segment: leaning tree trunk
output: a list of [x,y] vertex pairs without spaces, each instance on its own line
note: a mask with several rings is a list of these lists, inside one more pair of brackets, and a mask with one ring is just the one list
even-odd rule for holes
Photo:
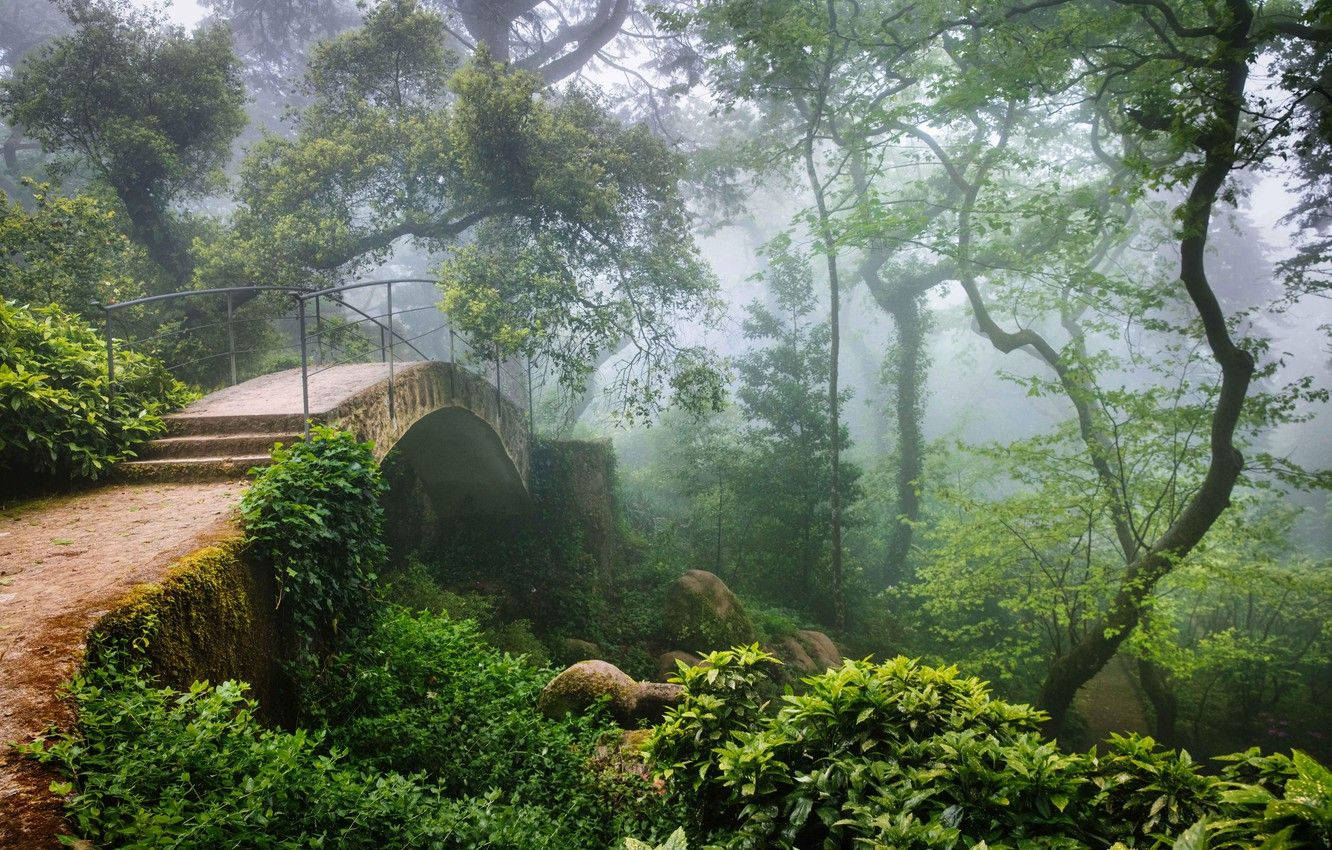
[[1211,215],[1225,181],[1239,158],[1237,143],[1248,71],[1248,37],[1253,11],[1246,1],[1232,2],[1235,20],[1222,34],[1219,67],[1226,77],[1210,125],[1198,140],[1205,157],[1188,197],[1181,207],[1181,282],[1199,315],[1211,353],[1221,372],[1221,384],[1210,426],[1210,459],[1205,477],[1185,508],[1159,539],[1141,550],[1129,565],[1114,599],[1103,619],[1089,627],[1081,641],[1054,662],[1038,695],[1037,705],[1050,714],[1047,731],[1059,732],[1076,691],[1107,663],[1140,620],[1145,603],[1159,580],[1200,542],[1228,505],[1244,461],[1233,440],[1255,365],[1253,356],[1232,341],[1224,314],[1208,281],[1204,260]]

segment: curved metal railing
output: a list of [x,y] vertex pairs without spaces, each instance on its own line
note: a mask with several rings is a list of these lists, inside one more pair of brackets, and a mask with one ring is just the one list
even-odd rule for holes
[[[195,332],[224,328],[226,349],[166,365],[173,374],[188,367],[198,369],[210,361],[227,357],[230,385],[239,383],[238,356],[271,354],[275,349],[237,347],[237,326],[283,318],[270,316],[237,318],[236,309],[267,293],[285,293],[293,299],[296,341],[300,356],[303,421],[309,426],[309,379],[333,367],[377,356],[389,368],[388,403],[390,420],[396,420],[396,364],[416,360],[436,360],[457,364],[495,384],[498,405],[506,399],[527,412],[529,429],[532,425],[531,361],[501,357],[497,346],[482,348],[455,330],[431,298],[425,303],[394,310],[394,288],[427,284],[435,296],[435,280],[420,278],[398,278],[382,280],[360,281],[315,290],[283,286],[246,286],[172,292],[104,305],[109,394],[115,391],[115,332],[120,315],[133,308],[184,300],[221,297],[225,311],[223,318],[163,331],[156,331],[138,342],[166,346],[172,338]],[[377,288],[384,288],[384,312],[373,314],[374,306],[353,304],[346,294]],[[406,317],[431,312],[440,320],[424,331],[413,327]],[[328,302],[342,314],[324,319],[323,303]],[[351,345],[345,334],[348,329],[360,336],[363,344]],[[128,330],[130,323],[120,318],[119,325]],[[309,329],[312,304],[314,332]]]

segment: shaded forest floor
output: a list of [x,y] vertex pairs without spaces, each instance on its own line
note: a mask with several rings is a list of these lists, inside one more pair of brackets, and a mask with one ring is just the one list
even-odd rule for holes
[[1145,735],[1151,733],[1151,713],[1141,689],[1131,671],[1130,662],[1123,655],[1116,655],[1109,664],[1080,689],[1073,703],[1085,724],[1083,745],[1090,746],[1105,740],[1112,733],[1138,732]]

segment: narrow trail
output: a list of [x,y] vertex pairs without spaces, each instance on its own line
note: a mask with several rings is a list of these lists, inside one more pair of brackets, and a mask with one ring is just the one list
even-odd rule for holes
[[46,790],[54,777],[31,761],[16,756],[8,742],[29,740],[52,725],[69,724],[73,713],[59,698],[59,686],[74,673],[88,629],[115,601],[137,585],[161,579],[173,561],[235,531],[237,503],[245,481],[111,485],[75,494],[28,502],[0,512],[0,848],[52,847],[61,825],[58,803]]

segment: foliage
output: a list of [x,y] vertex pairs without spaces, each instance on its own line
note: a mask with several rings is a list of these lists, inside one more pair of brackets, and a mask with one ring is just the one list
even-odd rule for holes
[[655,846],[633,838],[625,838],[624,850],[688,850],[687,840],[683,828],[677,828],[667,839],[664,843]]
[[0,193],[0,289],[9,300],[35,307],[54,304],[93,321],[96,305],[124,300],[141,295],[146,259],[122,232],[115,207],[94,195],[60,196],[49,186],[24,182],[33,191],[33,207],[29,210]]
[[447,794],[467,796],[502,788],[506,799],[517,805],[542,807],[571,847],[604,845],[665,805],[643,780],[630,774],[601,773],[589,766],[599,745],[619,735],[603,713],[550,720],[539,711],[537,697],[553,673],[490,647],[474,624],[425,613],[415,614],[390,607],[316,670],[309,671],[304,687],[304,721],[313,727],[327,729],[330,739],[349,750],[351,760],[371,770],[422,773]]
[[[755,302],[749,306],[742,333],[758,347],[736,360],[738,408],[744,422],[739,453],[733,456],[727,469],[736,523],[743,530],[731,544],[736,562],[728,572],[740,587],[764,594],[769,601],[800,609],[831,624],[836,602],[828,597],[831,524],[831,438],[828,425],[829,323],[815,321],[816,306],[808,260],[785,251],[774,256],[767,276],[774,307]],[[838,479],[842,508],[850,508],[859,496],[859,468],[842,460]],[[844,454],[852,445],[845,425],[838,427],[838,448]],[[841,405],[849,401],[850,392],[842,391]]]
[[108,384],[105,340],[85,321],[56,306],[30,308],[0,301],[0,410],[0,470],[19,477],[54,476],[95,479],[104,475],[113,463],[133,456],[133,447],[164,432],[161,416],[191,399],[191,393],[154,360],[116,345],[116,371],[114,387]]
[[683,702],[670,710],[661,724],[654,731],[645,749],[661,776],[679,793],[706,808],[708,804],[728,794],[720,767],[707,756],[729,741],[734,732],[759,724],[768,705],[762,694],[765,675],[760,665],[781,664],[776,658],[754,645],[709,653],[698,666],[679,664],[677,675],[671,679],[684,687]]
[[458,620],[470,620],[478,627],[487,643],[504,652],[524,656],[530,664],[540,667],[549,666],[550,658],[546,644],[534,634],[531,621],[521,618],[503,621],[496,616],[497,599],[477,593],[459,593],[441,588],[418,557],[411,556],[405,567],[387,577],[389,588],[388,599],[409,611],[417,612],[424,611]]
[[29,53],[0,91],[0,111],[51,151],[74,155],[74,165],[85,167],[117,194],[129,215],[134,235],[161,266],[178,279],[187,265],[188,241],[169,205],[203,193],[216,185],[220,170],[229,157],[231,142],[245,124],[244,94],[227,29],[209,25],[190,33],[165,24],[153,14],[108,1],[70,6],[76,30]]
[[272,567],[280,590],[279,605],[286,605],[305,645],[326,638],[362,613],[375,592],[376,580],[387,556],[383,538],[383,510],[380,499],[384,488],[370,443],[359,442],[353,434],[322,426],[313,426],[307,440],[274,447],[272,465],[256,471],[254,483],[243,494],[241,508],[248,543],[259,558]]
[[1159,666],[1177,697],[1180,725],[1175,737],[1201,754],[1220,752],[1255,743],[1268,749],[1299,746],[1325,758],[1332,748],[1326,731],[1332,721],[1320,684],[1320,672],[1332,659],[1332,636],[1327,625],[1332,615],[1332,565],[1303,556],[1291,542],[1298,513],[1271,496],[1246,494],[1215,527],[1211,538],[1174,571],[1153,602],[1148,623],[1131,640],[1131,651]]
[[321,731],[280,732],[262,725],[242,683],[226,682],[213,686],[198,682],[185,692],[153,686],[134,669],[114,673],[106,668],[86,671],[69,686],[81,719],[76,733],[50,735],[22,748],[28,755],[63,768],[71,780],[54,786],[65,798],[68,817],[77,834],[104,846],[143,848],[194,846],[237,848],[306,847],[378,848],[388,846],[468,848],[544,847],[573,850],[589,846],[572,839],[557,813],[514,803],[499,791],[457,798],[425,777],[363,771]]
[[629,349],[617,383],[628,415],[644,415],[658,409],[672,389],[684,403],[714,404],[719,390],[707,351],[683,343],[674,320],[702,320],[712,309],[713,277],[699,258],[679,190],[682,161],[642,127],[625,127],[575,88],[558,97],[546,92],[540,77],[494,62],[483,46],[463,65],[445,48],[449,28],[443,17],[411,0],[387,0],[369,8],[363,26],[316,49],[305,82],[310,105],[298,115],[292,137],[269,136],[253,147],[240,168],[239,208],[229,238],[211,248],[200,274],[207,279],[301,285],[331,276],[353,275],[386,261],[407,238],[445,257],[441,270],[444,303],[456,325],[480,343],[543,356],[563,382],[579,387],[599,361],[598,351]]
[[701,667],[681,669],[685,701],[671,710],[646,747],[655,769],[672,791],[690,798],[699,824],[691,838],[710,846],[746,848],[867,845],[925,847],[1163,847],[1209,828],[1251,842],[1292,821],[1289,846],[1317,846],[1328,810],[1327,771],[1299,752],[1291,769],[1279,757],[1237,756],[1225,779],[1204,774],[1185,752],[1161,749],[1151,738],[1113,736],[1103,753],[1065,753],[1037,733],[1043,713],[991,698],[985,685],[950,668],[929,668],[902,657],[880,664],[854,661],[807,680],[804,693],[786,695],[775,714],[764,712],[753,689],[757,665],[772,661],[761,653],[739,649],[709,656]]
[[543,670],[526,665],[523,659],[487,647],[479,630],[473,623],[425,613],[414,614],[390,608],[345,643],[345,647],[312,672],[304,694],[306,720],[312,725],[325,728],[359,760],[372,767],[410,772],[426,771],[454,793],[480,793],[492,787],[506,787],[518,800],[562,793],[565,781],[547,782],[553,774],[569,781],[577,772],[574,768],[591,753],[580,752],[578,721],[549,722],[538,712],[536,698],[548,679]]

